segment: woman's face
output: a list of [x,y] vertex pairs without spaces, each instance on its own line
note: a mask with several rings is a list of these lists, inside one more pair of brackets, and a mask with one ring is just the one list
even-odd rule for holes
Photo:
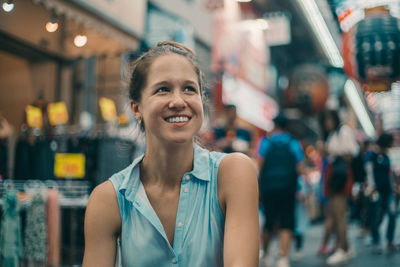
[[152,62],[147,75],[147,82],[142,92],[141,101],[138,103],[132,102],[132,109],[136,117],[142,118],[145,126],[146,139],[150,141],[154,139],[163,142],[185,143],[193,140],[194,135],[199,131],[203,121],[203,108],[198,81],[198,77],[191,63],[183,56],[175,54],[167,54],[157,58]]

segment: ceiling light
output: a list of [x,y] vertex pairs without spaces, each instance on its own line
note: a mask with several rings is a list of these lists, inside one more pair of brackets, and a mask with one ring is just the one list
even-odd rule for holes
[[46,23],[46,30],[51,33],[54,32],[58,29],[58,24],[57,22],[53,23],[49,21],[49,22]]
[[87,41],[87,36],[83,34],[79,34],[75,36],[74,41],[74,45],[78,47],[82,47],[86,45]]
[[371,121],[364,104],[361,101],[361,99],[357,89],[354,83],[349,78],[345,84],[344,88],[344,92],[352,107],[364,131],[369,137],[373,138],[375,135],[375,129]]
[[14,3],[10,0],[7,1],[2,4],[3,11],[4,10],[6,12],[11,12],[14,8]]
[[46,24],[46,30],[51,33],[56,31],[58,28],[57,16],[54,9],[51,10],[51,15],[50,19]]
[[235,0],[238,2],[251,2],[253,0]]
[[343,59],[337,46],[334,40],[320,11],[314,0],[297,0],[301,7],[310,25],[323,49],[325,54],[327,55],[329,61],[332,66],[342,68],[344,65]]

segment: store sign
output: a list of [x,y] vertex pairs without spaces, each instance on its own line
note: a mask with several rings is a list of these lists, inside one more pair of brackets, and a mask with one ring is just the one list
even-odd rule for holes
[[64,102],[57,102],[55,103],[49,103],[47,107],[47,109],[49,120],[50,125],[54,126],[59,125],[66,124],[68,121],[68,114],[66,106]]
[[116,107],[114,101],[108,98],[103,97],[99,99],[99,103],[101,111],[102,116],[105,121],[112,121],[116,119],[117,117]]
[[265,40],[267,45],[272,46],[285,45],[291,43],[291,34],[290,21],[288,16],[284,14],[277,14],[273,13],[271,15],[264,17],[268,24],[268,28],[265,31]]
[[29,105],[25,108],[25,109],[27,121],[28,126],[32,128],[42,128],[43,124],[43,117],[42,112],[40,108]]
[[258,90],[257,90],[242,80],[233,77],[227,74],[224,74],[222,84],[222,99],[224,104],[232,104],[236,106],[238,116],[260,128],[267,131],[272,130],[273,126],[272,120],[279,111],[279,107],[275,100]]
[[85,174],[85,155],[80,153],[57,153],[55,156],[55,162],[54,171],[55,177],[60,178],[83,178]]
[[186,21],[172,14],[157,8],[150,6],[147,11],[147,30],[145,38],[146,41],[149,46],[156,46],[158,42],[167,40],[174,41],[181,43],[187,46],[192,49],[195,49],[194,30],[192,25]]
[[132,32],[140,36],[144,34],[145,30],[145,20],[147,4],[147,1],[143,0],[76,0],[72,1],[98,14],[104,19],[117,25],[128,32]]

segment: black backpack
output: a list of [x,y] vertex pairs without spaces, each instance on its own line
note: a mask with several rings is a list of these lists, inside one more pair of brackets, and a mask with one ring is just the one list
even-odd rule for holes
[[346,186],[348,173],[347,172],[347,165],[345,159],[341,156],[336,156],[333,162],[332,163],[332,172],[329,184],[330,188],[333,193],[340,193],[345,187]]
[[297,175],[298,177],[296,166],[297,164],[296,159],[290,148],[291,138],[287,143],[281,143],[269,141],[271,145],[265,156],[260,173],[260,192],[263,194],[290,194],[295,193],[297,184]]
[[371,160],[373,164],[373,172],[374,180],[376,188],[379,193],[386,194],[392,191],[391,179],[390,174],[390,161],[389,157],[385,154],[381,154],[373,153],[371,157]]

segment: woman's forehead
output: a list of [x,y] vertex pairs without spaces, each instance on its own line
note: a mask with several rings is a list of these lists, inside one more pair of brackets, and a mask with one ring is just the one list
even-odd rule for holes
[[149,83],[157,83],[167,78],[170,79],[181,79],[192,80],[197,83],[198,79],[198,76],[192,63],[188,59],[183,56],[175,54],[168,54],[166,55],[160,56],[153,60],[152,64],[150,65],[147,78]]

